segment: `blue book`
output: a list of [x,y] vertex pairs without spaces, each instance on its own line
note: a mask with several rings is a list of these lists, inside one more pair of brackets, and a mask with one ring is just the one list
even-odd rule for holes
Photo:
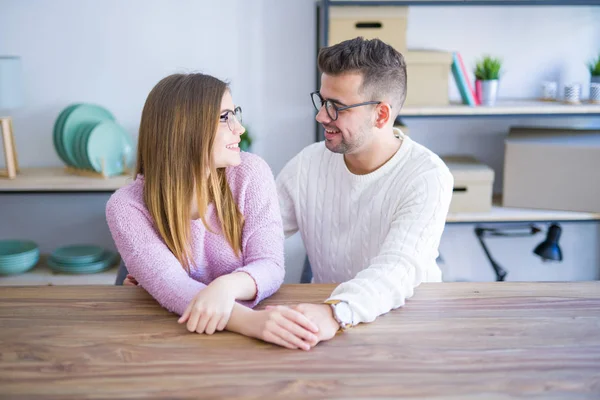
[[473,94],[469,88],[467,83],[466,78],[463,74],[459,59],[458,60],[457,53],[453,53],[453,60],[451,68],[454,77],[462,99],[463,104],[466,104],[470,106],[476,106],[476,101]]

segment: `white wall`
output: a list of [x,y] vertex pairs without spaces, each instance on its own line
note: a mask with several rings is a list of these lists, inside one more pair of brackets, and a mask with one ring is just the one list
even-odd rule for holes
[[[137,136],[140,114],[147,93],[162,76],[179,71],[203,71],[231,81],[235,101],[244,107],[244,118],[256,139],[254,151],[265,158],[276,174],[295,153],[314,140],[314,115],[308,94],[315,87],[316,20],[313,0],[176,0],[80,0],[0,0],[0,54],[21,55],[25,69],[27,105],[13,114],[20,160],[23,166],[61,165],[51,145],[52,124],[60,111],[71,102],[82,101],[94,102],[109,108],[132,135]],[[410,7],[408,46],[460,51],[468,65],[483,52],[502,55],[508,67],[501,86],[501,96],[533,97],[541,80],[552,77],[566,81],[587,79],[583,63],[600,48],[600,16],[598,8],[580,7]],[[61,195],[0,195],[0,237],[30,237],[40,242],[44,252],[56,246],[84,240],[111,245],[102,213],[106,195],[65,196]],[[529,241],[493,239],[489,246],[500,263],[511,270],[510,279],[581,279],[598,277],[598,252],[584,246],[598,247],[598,230],[595,225],[567,225],[562,240],[566,260],[559,267],[541,268],[529,253],[541,235]],[[513,119],[485,118],[477,119],[407,119],[413,137],[441,154],[463,151],[477,155],[500,172],[503,154],[502,139]],[[441,245],[447,279],[490,279],[490,269],[472,233],[472,226],[448,226]],[[305,254],[298,235],[286,242],[287,282],[298,281]],[[599,125],[598,119],[529,119],[517,121],[526,124],[558,124]],[[72,216],[73,224],[56,222],[60,215]],[[450,95],[457,99],[459,94],[451,84]]]

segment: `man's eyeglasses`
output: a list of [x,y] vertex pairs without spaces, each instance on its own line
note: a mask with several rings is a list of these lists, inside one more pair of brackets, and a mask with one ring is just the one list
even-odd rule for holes
[[361,106],[368,105],[380,104],[382,101],[369,101],[361,103],[351,105],[347,105],[340,106],[331,100],[324,100],[321,95],[319,91],[316,91],[311,93],[312,102],[317,112],[324,106],[328,115],[330,119],[334,121],[338,119],[339,112],[348,109]]
[[235,130],[235,123],[236,119],[241,125],[242,121],[242,110],[240,106],[239,106],[234,109],[234,111],[229,110],[220,116],[220,122],[226,122],[229,128],[232,132]]

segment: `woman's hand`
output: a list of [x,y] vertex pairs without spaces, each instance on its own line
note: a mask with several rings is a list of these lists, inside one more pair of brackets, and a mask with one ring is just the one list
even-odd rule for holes
[[198,293],[190,303],[177,322],[181,324],[187,322],[187,331],[201,333],[212,334],[216,331],[223,331],[229,321],[236,298],[234,293],[228,288],[225,281],[217,279],[210,284]]
[[128,274],[124,280],[123,283],[124,286],[138,286],[139,284],[135,278],[132,275]]
[[314,334],[318,333],[318,327],[301,313],[288,307],[278,306],[267,310],[255,311],[249,315],[246,335],[253,337],[291,349],[298,349],[309,350],[319,342],[318,337]]

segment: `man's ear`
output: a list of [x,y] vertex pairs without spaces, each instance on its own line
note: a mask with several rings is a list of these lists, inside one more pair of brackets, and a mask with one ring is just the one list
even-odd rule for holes
[[381,102],[377,107],[377,116],[375,122],[375,126],[380,129],[384,128],[387,125],[391,118],[392,112],[390,104]]

